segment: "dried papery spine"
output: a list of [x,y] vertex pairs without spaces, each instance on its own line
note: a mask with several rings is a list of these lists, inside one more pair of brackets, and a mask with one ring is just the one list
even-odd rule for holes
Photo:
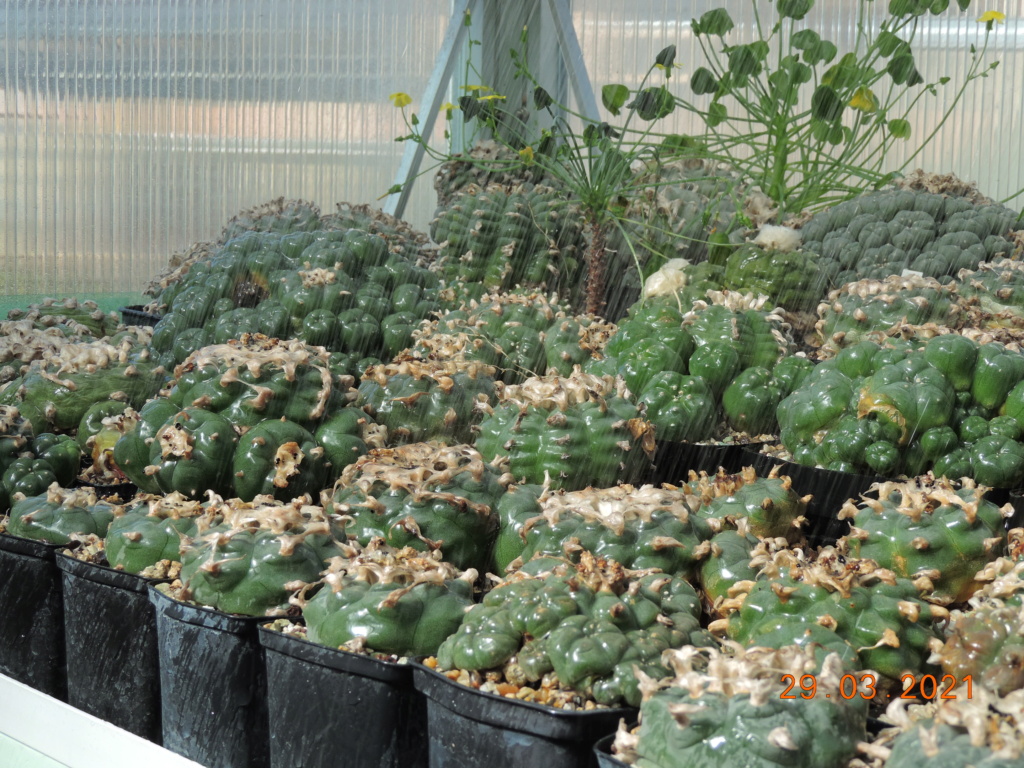
[[874,484],[871,497],[864,497],[860,502],[847,501],[837,516],[852,521],[851,533],[842,540],[842,547],[856,557],[870,558],[893,570],[900,576],[929,582],[929,600],[942,604],[966,601],[980,585],[974,575],[988,563],[1005,552],[1007,543],[1004,520],[1014,513],[1009,503],[1000,507],[986,499],[987,488],[981,487],[968,478],[955,485],[944,478],[936,478],[929,474],[908,482],[888,481]]
[[[866,706],[860,696],[870,695],[870,672],[854,677],[836,653],[824,653],[813,645],[745,649],[732,642],[721,648],[667,650],[662,659],[674,673],[659,680],[642,676],[640,726],[633,732],[623,723],[616,735],[614,750],[618,758],[632,765],[710,765],[718,761],[759,768],[780,765],[807,766],[840,765],[855,754],[857,744],[865,735]],[[814,680],[814,696],[789,696],[790,690]],[[823,741],[817,729],[826,727],[830,738]]]
[[968,765],[1009,767],[1019,765],[1024,756],[1024,689],[1001,696],[975,685],[968,696],[966,687],[962,686],[955,696],[919,704],[903,699],[894,699],[887,708],[881,722],[892,726],[883,729],[873,740],[860,745],[860,757],[850,763],[849,768],[908,768],[925,764],[940,758],[952,765]]

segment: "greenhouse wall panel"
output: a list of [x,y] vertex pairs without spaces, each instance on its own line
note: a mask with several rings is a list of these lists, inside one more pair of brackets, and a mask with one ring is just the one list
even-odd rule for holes
[[[68,294],[143,287],[174,253],[196,241],[215,237],[228,218],[242,208],[282,195],[312,200],[329,210],[338,201],[376,202],[390,187],[405,146],[393,140],[409,130],[388,94],[410,93],[416,110],[449,21],[452,0],[315,0],[299,3],[283,0],[79,0],[17,0],[0,6],[0,183],[3,189],[0,241],[0,294]],[[915,158],[898,146],[888,160],[976,180],[984,193],[1003,200],[1024,186],[1021,164],[1024,135],[1024,1],[1002,0],[985,7],[1006,13],[1006,22],[995,27],[986,57],[1001,64],[987,78],[971,85],[944,127]],[[729,41],[750,40],[755,19],[748,1],[574,0],[573,21],[595,92],[608,82],[636,86],[660,49],[676,44],[679,66],[669,85],[680,94],[687,93],[689,73],[702,61],[689,21],[714,7],[726,7],[737,23]],[[915,44],[919,68],[930,80],[947,74],[956,82],[984,31],[974,12],[926,18]],[[807,20],[843,48],[853,43],[858,2],[818,3]],[[914,138],[926,137],[954,97],[951,87],[923,98],[912,117]],[[416,227],[425,228],[434,210],[428,169],[404,214]],[[700,129],[690,116],[676,112],[658,130],[693,133]],[[887,4],[878,2],[863,23],[878,24]],[[757,7],[769,15],[775,4],[761,1]],[[488,53],[501,61],[508,48]],[[440,147],[441,125],[431,139]]]

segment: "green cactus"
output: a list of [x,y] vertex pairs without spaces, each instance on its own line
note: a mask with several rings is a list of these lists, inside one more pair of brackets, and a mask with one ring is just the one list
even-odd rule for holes
[[232,500],[216,504],[223,521],[181,544],[183,598],[230,613],[258,616],[284,612],[289,596],[307,584],[318,580],[332,549],[332,537],[329,523],[322,508],[308,505],[299,500],[286,504],[258,500],[252,503]]
[[979,586],[974,576],[991,560],[1006,552],[1005,518],[1013,513],[1009,504],[1001,508],[985,498],[985,490],[968,480],[958,489],[946,480],[926,476],[906,483],[886,482],[875,485],[877,498],[866,497],[859,502],[847,501],[838,517],[851,520],[851,532],[842,542],[853,557],[871,559],[900,577],[913,578],[927,577],[931,584],[929,600],[943,604],[966,602]]
[[119,510],[118,506],[99,499],[91,489],[65,490],[54,484],[43,495],[20,498],[13,503],[7,523],[7,533],[14,535],[61,545],[69,544],[75,536],[94,536],[103,538]]
[[966,683],[956,688],[957,696],[938,700],[928,707],[910,708],[891,706],[887,709],[885,719],[893,723],[894,727],[884,729],[870,745],[865,745],[866,754],[887,768],[908,768],[925,764],[942,768],[957,768],[970,765],[979,768],[1017,768],[1024,759],[1024,719],[1019,698],[1012,694],[1005,698],[995,696],[975,685],[968,693]]
[[142,573],[163,561],[180,562],[182,543],[221,521],[216,506],[190,499],[179,493],[173,493],[165,496],[142,496],[110,524],[106,534],[104,551],[110,567],[136,574]]
[[473,585],[477,577],[475,569],[460,573],[454,566],[441,560],[439,551],[424,553],[411,548],[395,549],[379,539],[373,539],[365,548],[345,544],[343,555],[332,558],[320,588],[310,599],[302,601],[302,613],[310,640],[329,646],[406,656],[434,655],[441,643],[457,629],[465,612],[473,603]]
[[758,477],[751,466],[741,471],[733,493],[718,496],[697,510],[698,515],[708,520],[718,520],[734,524],[741,519],[745,519],[750,533],[761,538],[783,538],[797,541],[800,537],[800,528],[805,520],[804,516],[810,496],[801,497],[793,490],[791,478],[777,475],[777,467],[766,477]]
[[10,382],[0,393],[0,405],[16,406],[22,417],[30,421],[35,432],[71,432],[77,428],[86,411],[98,401],[113,399],[121,400],[138,409],[165,384],[165,371],[153,361],[149,352],[135,336],[123,335],[114,345],[104,341],[64,345],[55,357],[35,361],[24,375]]
[[649,463],[653,447],[653,428],[643,417],[643,409],[630,401],[621,380],[580,373],[564,378],[555,376],[530,378],[521,385],[498,386],[498,405],[489,409],[480,424],[476,447],[488,460],[508,456],[509,470],[517,481],[549,485],[554,489],[577,490],[588,486],[605,487],[638,479]]
[[440,549],[446,559],[460,569],[475,568],[482,571],[488,567],[498,519],[494,510],[512,478],[497,464],[487,464],[482,456],[469,445],[451,446],[427,442],[371,451],[345,470],[330,496],[331,510],[343,516],[345,535],[365,545],[378,536],[397,549],[410,546],[418,550]]
[[[866,738],[866,703],[859,694],[857,680],[834,653],[818,660],[813,650],[790,646],[779,649],[677,650],[666,654],[676,676],[645,685],[639,728],[634,735],[622,725],[615,739],[615,749],[620,759],[643,768],[670,768],[683,765],[699,768],[728,765],[762,768],[796,767],[807,768],[841,768],[856,755],[858,744]],[[814,695],[809,697],[801,686],[809,688],[813,680]]]
[[[519,548],[507,547],[497,565],[499,574],[539,555],[552,555],[576,561],[584,551],[632,570],[655,568],[665,573],[693,577],[707,548],[703,544],[713,533],[711,525],[700,515],[693,512],[695,499],[683,490],[668,486],[661,488],[620,485],[603,489],[589,488],[573,492],[546,493],[539,498],[539,511],[528,508],[519,511],[519,520],[502,520],[503,528],[518,525]],[[516,560],[505,559],[515,553]]]
[[523,570],[490,591],[481,603],[468,610],[458,630],[441,644],[436,658],[440,669],[501,670],[507,680],[534,683],[553,672],[562,688],[578,691],[602,705],[639,704],[640,692],[635,670],[661,677],[666,671],[659,658],[665,649],[689,643],[707,644],[709,639],[699,625],[699,601],[693,589],[682,578],[659,574],[633,574],[584,552],[577,566],[563,561],[532,575]]
[[351,379],[336,376],[331,368],[329,355],[322,349],[308,346],[296,340],[283,341],[256,334],[243,334],[240,339],[201,348],[176,368],[169,399],[181,408],[194,407],[222,415],[240,429],[254,426],[263,420],[284,418],[307,429],[314,429],[333,411],[341,408],[356,398]]
[[520,287],[559,292],[568,295],[579,287],[582,262],[582,221],[578,209],[554,188],[538,185],[524,184],[507,191],[497,184],[481,188],[471,184],[455,194],[450,204],[440,210],[431,225],[431,236],[440,246],[437,267],[449,284],[461,291],[475,289],[477,299],[484,291],[502,291]]
[[249,232],[267,232],[284,234],[314,230],[320,227],[320,210],[315,204],[304,201],[280,197],[239,212],[229,221],[222,232],[221,241],[225,242]]
[[1009,209],[995,204],[976,204],[966,198],[905,189],[867,193],[832,207],[813,217],[802,226],[803,250],[818,255],[821,268],[835,288],[864,278],[881,279],[910,270],[949,283],[961,269],[975,269],[980,262],[1014,253],[1014,244],[1005,237],[1014,226],[1017,215]]
[[495,397],[495,367],[476,363],[419,361],[402,356],[391,363],[372,367],[367,370],[359,387],[359,405],[380,424],[387,427],[390,441],[401,443],[440,440],[455,443],[471,443],[474,428],[483,417],[482,404],[493,404]]
[[244,501],[251,501],[259,494],[269,495],[285,502],[306,495],[312,500],[319,498],[319,493],[327,484],[329,465],[325,450],[308,430],[284,419],[276,420],[262,421],[239,438],[232,463],[234,493]]
[[741,607],[726,619],[713,623],[712,628],[745,645],[768,645],[772,647],[821,640],[808,632],[832,632],[850,647],[844,657],[855,656],[859,667],[873,670],[890,681],[899,681],[904,673],[916,673],[924,669],[930,643],[937,635],[934,621],[948,617],[948,611],[923,601],[919,586],[884,569],[869,560],[845,560],[830,548],[824,548],[813,561],[802,561],[783,550],[775,568],[765,567],[743,599]]

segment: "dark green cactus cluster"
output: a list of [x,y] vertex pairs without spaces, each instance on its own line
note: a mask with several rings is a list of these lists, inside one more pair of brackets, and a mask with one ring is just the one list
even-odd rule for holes
[[6,384],[0,392],[0,405],[17,407],[22,417],[30,422],[34,432],[75,432],[88,408],[103,400],[119,400],[139,409],[166,381],[166,370],[158,364],[139,337],[130,333],[123,333],[105,340],[63,344],[54,355],[33,361],[24,373]]
[[506,293],[485,295],[441,316],[414,333],[416,344],[408,353],[416,357],[435,360],[474,361],[497,367],[499,378],[510,383],[517,383],[529,376],[543,375],[552,371],[567,377],[574,367],[601,356],[605,343],[616,327],[596,317],[570,315],[563,307],[536,293]]
[[160,496],[140,495],[110,524],[105,537],[105,555],[110,567],[135,574],[147,574],[160,567],[165,574],[172,562],[180,563],[182,546],[222,520],[213,499],[201,502],[187,498],[178,492]]
[[567,200],[565,195],[551,186],[525,184],[508,190],[499,184],[483,188],[470,184],[454,195],[450,203],[440,210],[431,225],[431,237],[440,245],[437,267],[447,284],[466,298],[478,298],[485,293],[522,287],[556,292],[570,299],[580,286],[582,259],[582,218],[577,206]]
[[286,610],[290,595],[308,584],[318,580],[327,560],[338,551],[324,508],[306,504],[299,500],[286,504],[262,497],[251,503],[232,500],[211,499],[211,510],[220,521],[190,538],[181,545],[181,566],[182,598],[227,612],[255,616],[268,615]]
[[989,563],[1006,552],[1007,540],[1004,519],[1014,514],[1009,504],[1001,508],[986,498],[985,492],[968,479],[958,488],[948,481],[927,476],[906,482],[886,482],[877,484],[874,494],[857,503],[851,500],[839,511],[839,518],[851,519],[852,531],[840,544],[854,557],[870,559],[901,577],[928,580],[931,601],[945,604],[966,602],[980,586],[975,576]]
[[65,490],[54,484],[43,495],[20,497],[14,501],[7,522],[7,533],[25,538],[65,545],[70,543],[74,537],[91,537],[104,538],[111,523],[119,512],[117,505],[99,499],[92,489]]
[[924,670],[932,642],[938,637],[938,623],[948,617],[948,611],[923,599],[925,586],[881,567],[870,560],[847,559],[828,546],[816,553],[782,550],[761,567],[757,577],[736,600],[733,612],[711,624],[712,631],[745,645],[779,646],[817,644],[840,655],[847,664],[877,672],[889,685],[898,684],[904,674]]
[[1024,760],[1024,709],[1021,705],[1021,689],[1005,697],[990,692],[976,684],[968,695],[965,688],[959,695],[921,706],[904,707],[905,702],[895,702],[887,709],[882,723],[887,726],[872,741],[861,746],[863,757],[859,764],[869,768],[910,768],[915,765],[956,766],[975,766],[979,768],[1017,768]]
[[1024,355],[997,343],[981,344],[960,335],[940,335],[921,346],[892,342],[883,346],[867,341],[843,349],[836,357],[817,365],[803,383],[779,403],[777,412],[782,442],[798,463],[851,472],[892,476],[902,473],[912,477],[930,470],[936,475],[954,479],[968,477],[987,487],[1014,488],[1024,480],[1024,384]]
[[81,453],[75,440],[69,436],[49,433],[32,434],[30,424],[21,417],[18,409],[11,406],[0,406],[0,514],[6,513],[17,499],[17,495],[35,497],[45,495],[51,486],[68,487],[72,485],[79,472]]
[[250,501],[261,493],[286,500],[305,495],[315,499],[352,461],[367,451],[366,439],[375,445],[371,418],[361,411],[345,407],[357,397],[350,377],[333,373],[327,353],[294,340],[286,342],[246,333],[239,340],[200,349],[175,369],[175,380],[166,397],[152,398],[139,412],[136,427],[119,438],[112,450],[118,468],[142,490],[152,493],[180,492],[195,499],[209,491]]
[[359,403],[363,410],[379,424],[387,428],[391,442],[422,442],[428,440],[438,440],[455,443],[471,443],[473,438],[473,429],[484,416],[483,406],[495,403],[495,367],[470,361],[438,361],[399,357],[394,362],[368,367],[359,386]]
[[975,269],[982,262],[1013,254],[1016,246],[1006,235],[1016,226],[1017,214],[1002,205],[974,203],[968,198],[907,189],[892,189],[865,194],[832,207],[812,217],[801,229],[804,250],[819,256],[819,265],[833,288],[864,278],[882,279],[908,270],[945,282],[952,280],[961,269]]
[[407,247],[396,245],[394,253],[387,238],[358,229],[331,229],[317,219],[317,228],[239,232],[190,265],[187,272],[162,290],[155,303],[167,310],[153,331],[152,349],[168,367],[181,363],[191,353],[209,344],[223,344],[245,333],[261,333],[274,338],[297,338],[348,357],[353,368],[361,370],[363,359],[389,358],[410,344],[412,330],[438,306],[438,275],[417,264],[419,256],[410,256]]
[[546,681],[577,690],[602,705],[639,704],[639,681],[634,670],[661,677],[667,672],[661,661],[662,651],[685,644],[712,642],[699,623],[700,601],[693,588],[680,577],[644,571],[633,572],[584,552],[576,565],[560,559],[541,559],[506,579],[466,613],[460,626],[441,646],[436,658],[440,670],[502,670],[505,679],[519,684]]
[[794,349],[786,333],[788,328],[780,315],[763,311],[763,302],[735,294],[711,292],[709,301],[696,301],[689,311],[679,306],[673,298],[661,297],[635,305],[605,346],[603,359],[585,364],[585,370],[620,375],[633,395],[647,407],[647,417],[656,428],[656,437],[661,440],[699,442],[723,436],[728,429],[755,435],[776,432],[775,410],[779,402],[806,376],[813,364],[807,358],[786,355]]

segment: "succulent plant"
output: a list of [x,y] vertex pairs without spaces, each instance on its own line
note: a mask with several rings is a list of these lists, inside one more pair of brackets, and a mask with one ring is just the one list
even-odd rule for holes
[[882,279],[910,270],[946,283],[952,280],[961,269],[975,269],[980,262],[1014,254],[1014,244],[1005,236],[1014,228],[1017,217],[1010,209],[994,204],[977,204],[967,198],[906,189],[890,189],[865,194],[832,207],[812,217],[801,229],[804,250],[819,255],[821,267],[834,288],[864,278]]
[[645,419],[643,409],[632,402],[621,380],[574,372],[570,377],[549,376],[527,379],[522,385],[502,385],[497,388],[498,404],[489,410],[480,424],[476,447],[488,460],[507,456],[511,474],[519,482],[546,484],[555,489],[577,490],[588,486],[605,487],[638,479],[648,464],[653,450],[653,429]]
[[436,268],[457,291],[470,291],[466,298],[478,298],[483,292],[509,290],[516,287],[533,288],[570,295],[579,285],[582,263],[582,226],[579,211],[562,193],[551,187],[526,183],[508,190],[501,186],[492,184],[484,188],[469,184],[454,195],[450,203],[440,210],[431,225],[431,235],[440,246]]
[[877,498],[866,496],[858,502],[848,500],[839,513],[839,519],[851,519],[852,529],[841,545],[854,557],[871,559],[901,577],[917,579],[925,576],[931,583],[929,599],[942,604],[963,603],[980,587],[975,576],[986,564],[1005,552],[1006,540],[1003,519],[1013,514],[1010,505],[999,506],[988,500],[984,489],[967,480],[958,489],[947,480],[926,476],[907,482],[882,482],[873,487]]
[[[665,652],[674,676],[644,682],[639,727],[634,733],[621,724],[614,743],[616,756],[628,764],[653,768],[707,768],[724,764],[760,768],[799,766],[810,768],[844,768],[866,736],[866,704],[858,689],[857,679],[834,653],[819,659],[813,649],[796,647],[743,649],[732,646],[724,650],[687,648]],[[800,686],[810,687],[807,681],[813,681],[814,695],[806,697]]]
[[434,655],[442,642],[457,629],[465,612],[473,603],[473,587],[478,573],[474,570],[460,572],[449,563],[442,561],[438,551],[424,552],[407,547],[397,550],[376,537],[364,547],[351,544],[342,545],[343,554],[331,558],[323,579],[310,587],[321,587],[311,598],[299,601],[310,640],[329,646],[406,656]]
[[[498,573],[519,566],[539,555],[551,555],[577,561],[584,551],[634,570],[656,568],[666,573],[692,577],[707,549],[703,544],[714,533],[711,524],[693,510],[697,499],[684,490],[669,486],[661,487],[619,485],[601,489],[589,488],[571,492],[546,492],[538,499],[539,509],[526,508],[518,510],[518,519],[502,519],[502,528],[514,528],[518,538],[518,547],[508,546],[496,564]],[[509,559],[514,552],[516,560]]]
[[257,616],[286,611],[289,596],[307,584],[318,580],[327,558],[336,550],[330,524],[323,509],[297,500],[285,505],[266,497],[258,497],[252,502],[210,499],[222,521],[191,537],[181,547],[183,598],[226,612]]
[[793,644],[821,643],[855,665],[873,670],[890,681],[899,681],[904,673],[916,673],[923,669],[931,640],[937,637],[935,622],[948,616],[948,611],[921,598],[922,586],[880,567],[872,561],[843,558],[833,548],[825,548],[812,558],[804,558],[787,550],[779,552],[772,563],[766,563],[743,598],[737,611],[711,625],[711,629],[747,646],[762,645],[777,647]]
[[43,495],[20,498],[14,501],[7,522],[7,530],[9,534],[51,543],[65,545],[71,542],[73,536],[94,536],[103,538],[119,510],[118,506],[99,499],[92,489],[66,490],[54,484]]
[[341,514],[345,535],[365,546],[374,538],[381,537],[390,545],[399,548],[410,546],[420,551],[439,549],[447,561],[462,569],[485,570],[490,562],[492,543],[497,530],[497,517],[494,510],[512,479],[499,463],[488,464],[478,452],[468,445],[447,446],[440,443],[425,442],[371,451],[346,469],[327,498],[333,513]]
[[216,506],[187,498],[178,492],[163,496],[144,495],[137,497],[110,525],[105,536],[105,554],[110,567],[135,574],[143,573],[163,561],[181,561],[181,545],[190,538],[208,529],[221,521]]
[[438,440],[455,443],[472,442],[473,429],[485,415],[481,407],[495,401],[495,367],[473,362],[418,360],[401,356],[390,363],[369,367],[359,387],[359,404],[378,423],[386,427],[392,442],[422,442],[428,440]]
[[461,626],[441,646],[436,657],[439,670],[501,670],[508,681],[535,683],[554,673],[560,687],[578,691],[600,704],[639,704],[639,683],[635,670],[660,677],[667,671],[660,661],[663,650],[689,643],[706,643],[710,640],[698,624],[699,601],[694,590],[681,578],[658,573],[628,571],[583,552],[578,565],[545,558],[534,562],[534,572],[523,570],[507,578],[465,613]]

